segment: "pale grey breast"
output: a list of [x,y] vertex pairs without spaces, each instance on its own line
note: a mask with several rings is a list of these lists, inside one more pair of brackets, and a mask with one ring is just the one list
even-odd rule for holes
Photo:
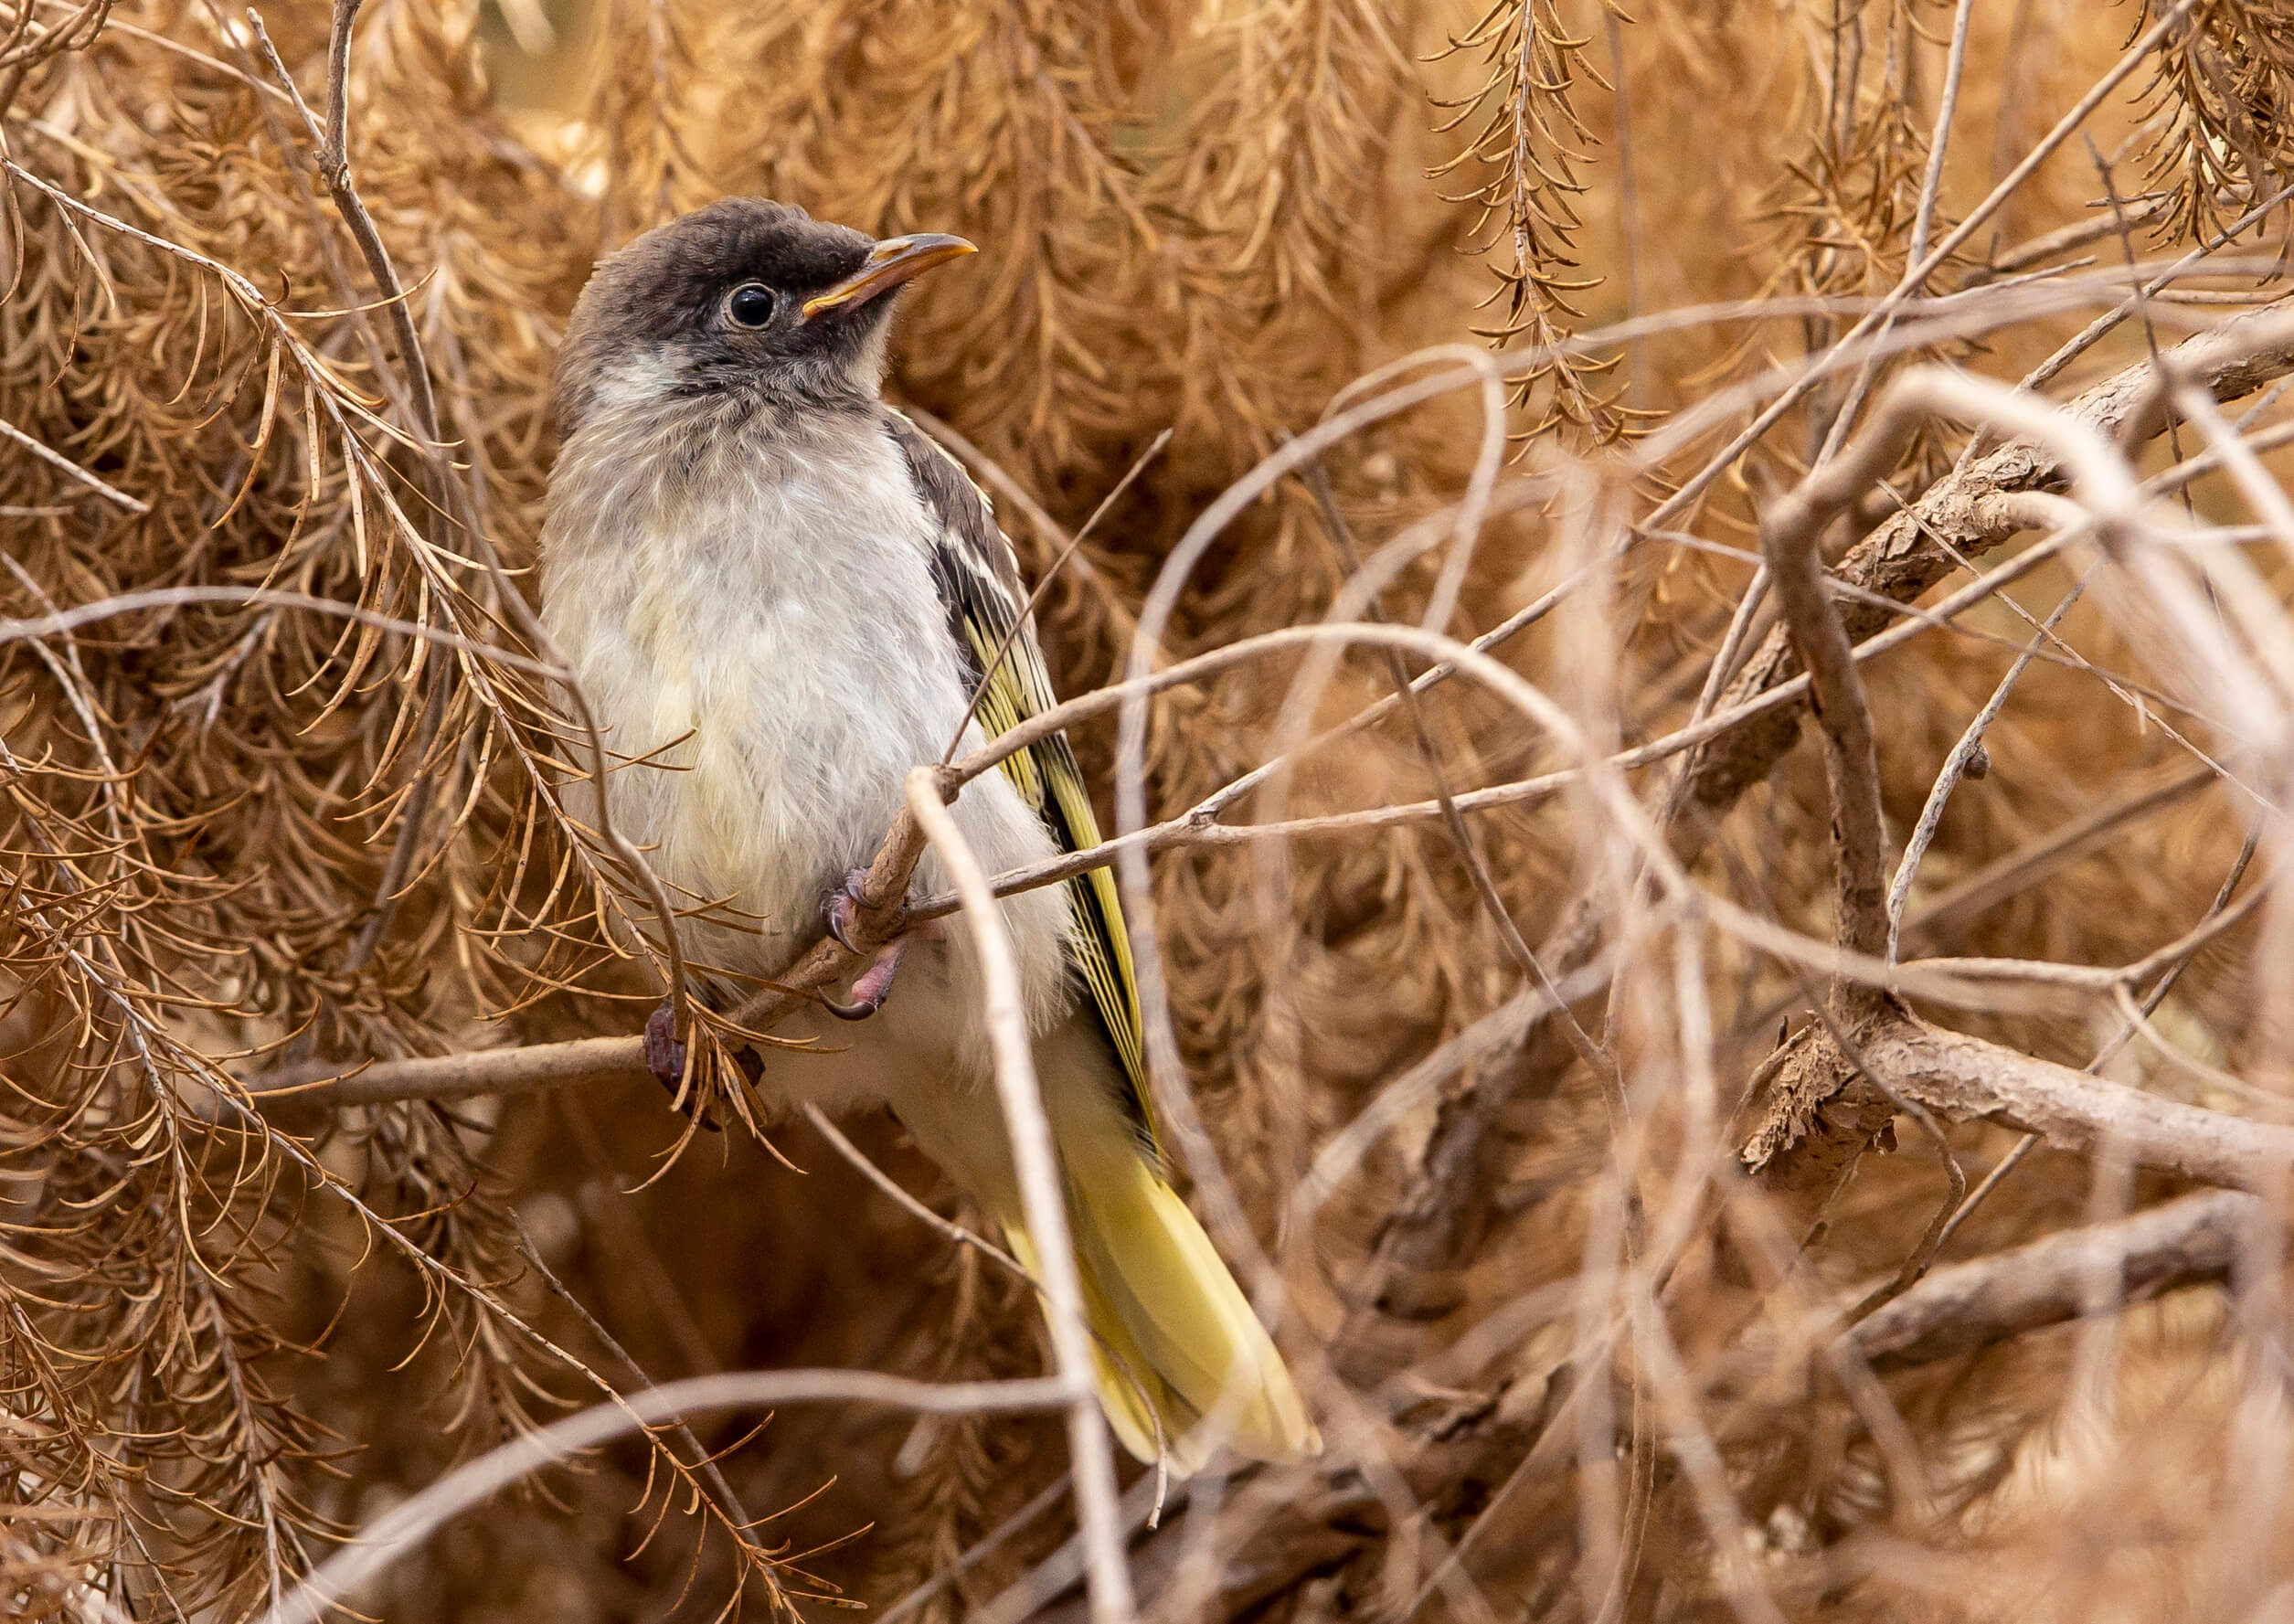
[[[704,961],[770,974],[815,932],[821,892],[869,858],[896,814],[908,769],[939,759],[965,712],[971,687],[929,571],[935,521],[919,500],[904,457],[873,413],[709,422],[706,405],[686,412],[592,411],[579,433],[614,441],[586,448],[578,482],[554,491],[541,571],[546,620],[617,752],[659,763],[623,768],[611,779],[615,821],[670,883],[696,897],[730,899],[758,932],[691,929],[687,944]],[[992,871],[1040,859],[1054,849],[1047,831],[993,774],[963,794],[958,821]],[[1065,910],[1050,889],[1007,907],[1038,1013],[1063,1002]],[[645,398],[648,379],[607,379],[600,397]],[[921,876],[934,888],[942,884],[935,862]]]

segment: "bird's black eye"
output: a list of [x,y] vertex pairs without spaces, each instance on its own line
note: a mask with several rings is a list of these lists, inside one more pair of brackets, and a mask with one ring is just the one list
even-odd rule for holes
[[772,319],[778,302],[773,291],[759,282],[748,282],[735,289],[727,297],[725,307],[728,319],[737,325],[752,329],[764,327]]

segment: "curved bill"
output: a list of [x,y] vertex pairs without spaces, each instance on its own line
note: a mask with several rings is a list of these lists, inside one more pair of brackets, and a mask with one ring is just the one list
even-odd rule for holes
[[977,252],[975,245],[961,238],[944,234],[928,233],[891,238],[877,241],[858,272],[804,303],[802,313],[807,321],[833,311],[858,306],[904,283],[930,268]]

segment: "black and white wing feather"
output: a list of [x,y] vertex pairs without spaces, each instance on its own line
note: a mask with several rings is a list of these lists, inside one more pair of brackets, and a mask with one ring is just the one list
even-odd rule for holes
[[[980,695],[975,712],[983,733],[995,738],[1056,703],[1032,622],[1021,623],[1028,597],[1011,545],[997,527],[988,498],[943,451],[905,417],[887,411],[889,424],[927,506],[940,521],[932,568],[971,683]],[[1153,1116],[1146,1080],[1138,1001],[1130,950],[1113,874],[1104,866],[1064,882],[1072,917],[1071,955],[1128,1082],[1127,1108],[1148,1147],[1153,1147]],[[1066,852],[1098,846],[1101,838],[1085,781],[1066,735],[1055,734],[1007,757],[1000,768]]]

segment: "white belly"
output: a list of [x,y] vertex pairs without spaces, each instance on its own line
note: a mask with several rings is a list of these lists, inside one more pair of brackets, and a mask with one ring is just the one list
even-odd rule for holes
[[[808,455],[729,458],[721,476],[686,472],[679,487],[698,498],[671,506],[641,459],[580,504],[555,492],[542,579],[546,621],[617,756],[643,759],[611,773],[608,796],[616,828],[642,848],[683,906],[718,904],[681,927],[681,941],[696,965],[757,977],[782,971],[819,932],[822,895],[871,858],[897,812],[908,770],[939,759],[965,716],[971,689],[930,580],[929,542],[896,446],[841,445],[839,465],[866,472],[830,482]],[[986,1075],[976,968],[961,919],[951,921],[940,940],[913,943],[884,1014],[856,1025],[802,1017],[781,1032],[847,1046],[841,1058],[774,1052],[766,1068],[776,1091],[806,1098],[889,1097],[904,1083]],[[971,784],[957,802],[957,824],[992,873],[1052,854],[1049,833],[998,773]],[[1053,888],[1014,898],[1004,907],[1039,1029],[1066,1010],[1065,901]],[[945,884],[930,857],[919,870],[919,891]]]

